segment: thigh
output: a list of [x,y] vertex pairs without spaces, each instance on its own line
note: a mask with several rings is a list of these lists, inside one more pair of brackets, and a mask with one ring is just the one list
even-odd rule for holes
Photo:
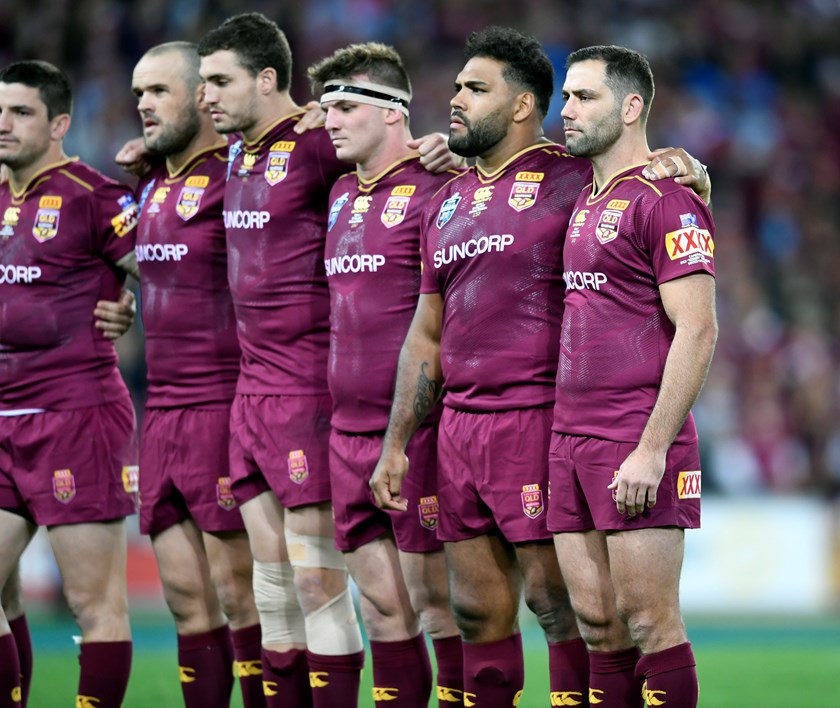
[[240,508],[248,536],[250,549],[254,560],[272,563],[289,561],[289,557],[285,539],[285,512],[273,492],[268,490],[243,503]]
[[444,544],[449,575],[450,598],[456,619],[465,641],[476,642],[495,641],[509,636],[516,626],[520,596],[520,573],[512,546],[498,534],[489,534],[466,540]]
[[96,604],[111,602],[117,605],[126,604],[126,532],[124,520],[106,522],[74,524],[49,527],[48,537],[60,571],[66,595],[80,595]]
[[204,544],[211,570],[211,577],[246,577],[250,579],[252,573],[253,563],[248,537],[245,532],[227,532],[203,533]]
[[616,603],[624,615],[631,615],[637,612],[674,612],[679,604],[679,583],[684,553],[684,530],[679,528],[649,528],[630,531],[612,533],[607,536],[607,546],[609,554],[611,575],[616,595]]
[[3,606],[6,607],[6,587],[11,579],[12,585],[16,577],[19,584],[18,568],[18,562],[37,529],[33,524],[21,515],[4,510],[0,510],[0,560],[0,585],[3,589]]
[[209,569],[209,563],[201,532],[192,520],[187,519],[152,536],[152,544],[164,589],[169,589],[176,593],[201,598],[212,592]]

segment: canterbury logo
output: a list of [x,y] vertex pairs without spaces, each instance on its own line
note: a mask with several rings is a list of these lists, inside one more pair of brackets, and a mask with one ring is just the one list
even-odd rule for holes
[[310,688],[323,688],[329,685],[328,681],[324,680],[328,676],[328,672],[309,672]]
[[263,687],[263,692],[265,696],[276,696],[278,693],[277,688],[278,684],[276,682],[268,681],[262,681]]
[[395,688],[381,688],[373,687],[372,691],[372,695],[375,702],[382,702],[398,700],[399,689]]
[[602,690],[590,688],[589,691],[589,701],[590,705],[594,705],[599,704],[604,702],[604,691]]
[[649,690],[647,687],[647,682],[645,682],[642,687],[642,696],[648,706],[661,706],[666,704],[666,699],[667,695],[666,691],[660,690]]
[[181,683],[193,683],[196,679],[196,671],[194,668],[179,666],[179,677]]
[[22,700],[22,690],[20,686],[17,686],[12,689],[10,696],[13,703],[20,703]]
[[438,685],[437,688],[437,699],[441,702],[458,703],[462,703],[463,691],[456,689],[449,688]]
[[524,690],[519,690],[515,695],[512,702],[512,706],[515,708],[519,705]]
[[581,692],[565,691],[559,692],[551,692],[550,696],[552,708],[562,706],[578,706],[583,704],[583,695]]
[[77,694],[76,699],[75,708],[96,708],[100,703],[100,699],[92,696],[78,695]]
[[235,661],[233,664],[233,675],[242,678],[252,676],[258,676],[263,674],[260,660],[251,660],[249,661]]
[[476,694],[467,692],[463,692],[462,697],[463,695],[463,703],[466,708],[470,708],[476,706],[475,700],[476,698]]

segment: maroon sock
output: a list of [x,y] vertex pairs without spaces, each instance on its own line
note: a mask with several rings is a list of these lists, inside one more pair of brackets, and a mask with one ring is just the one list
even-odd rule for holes
[[130,673],[132,654],[132,641],[120,641],[116,642],[82,642],[80,649],[80,674],[76,705],[94,705],[98,708],[120,708],[124,697]]
[[312,688],[312,704],[314,708],[357,708],[361,673],[364,663],[364,650],[354,654],[333,656],[317,654],[307,651],[310,674],[310,684]]
[[432,680],[431,666],[423,632],[408,640],[386,642],[370,641],[373,670],[373,696],[376,707],[387,705],[395,708],[427,708],[431,692]]
[[22,694],[20,708],[25,708],[27,704],[32,675],[33,663],[32,643],[27,620],[25,613],[19,617],[13,620],[9,620],[9,624],[16,643],[18,656],[20,667]]
[[635,646],[624,650],[600,652],[596,651],[589,652],[590,680],[589,678],[590,693],[598,702],[599,708],[639,708],[643,706],[641,682],[635,676],[635,669],[641,655]]
[[462,642],[459,634],[451,637],[433,640],[433,644],[437,666],[437,690],[438,708],[463,708],[463,694],[464,666]]
[[284,652],[276,652],[263,648],[261,652],[262,660],[264,696],[266,708],[286,708],[291,705],[300,708],[312,708],[309,669],[306,650],[294,649]]
[[586,704],[588,700],[589,676],[589,655],[584,640],[578,637],[572,640],[548,644],[549,655],[550,693],[550,705],[577,705]]
[[638,662],[636,669],[636,678],[645,681],[643,689],[644,698],[649,705],[660,705],[667,700],[668,705],[678,706],[682,708],[693,708],[697,706],[699,689],[696,671],[696,663],[690,643],[686,642],[670,648],[644,656]]
[[13,634],[0,635],[0,708],[19,708],[21,695],[21,674],[17,648]]
[[505,639],[487,643],[463,643],[464,667],[464,703],[468,705],[468,700],[482,708],[508,708],[515,704],[515,700],[524,687],[524,660],[521,635],[517,633]]
[[259,623],[251,626],[238,629],[231,629],[234,657],[234,675],[238,677],[243,701],[244,708],[265,708],[266,704],[263,688],[263,678],[261,636],[261,629]]
[[212,631],[190,635],[177,635],[179,672],[182,691],[186,708],[210,708],[215,705],[224,708],[229,707],[233,678],[230,668],[233,660],[233,651],[230,632],[226,624]]

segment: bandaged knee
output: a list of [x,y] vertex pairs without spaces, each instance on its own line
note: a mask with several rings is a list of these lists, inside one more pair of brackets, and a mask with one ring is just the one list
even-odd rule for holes
[[296,568],[323,568],[347,571],[347,567],[342,553],[336,549],[332,538],[299,534],[286,529],[285,534],[286,543],[291,565]]
[[354,654],[363,649],[362,639],[354,606],[349,591],[345,590],[320,608],[305,617],[305,625],[308,649],[315,654],[335,656]]
[[306,628],[304,616],[298,601],[294,583],[294,572],[290,563],[272,563],[253,561],[253,586],[255,603],[259,616],[263,645],[280,644],[306,644]]

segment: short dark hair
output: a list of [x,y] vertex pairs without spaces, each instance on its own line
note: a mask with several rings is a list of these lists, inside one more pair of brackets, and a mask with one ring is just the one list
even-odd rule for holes
[[364,73],[373,82],[411,93],[411,83],[401,57],[393,47],[378,42],[356,43],[337,50],[333,54],[311,65],[307,71],[312,87],[313,93],[319,94],[325,82],[335,79],[347,78]]
[[482,57],[489,58],[504,64],[503,77],[510,83],[517,84],[534,94],[538,111],[543,118],[548,114],[554,87],[554,71],[552,63],[541,45],[534,37],[522,33],[512,28],[490,26],[480,31],[472,33],[466,42],[465,55],[468,60],[474,57]]
[[278,92],[289,90],[291,79],[292,55],[287,38],[277,24],[260,13],[245,13],[229,18],[218,27],[207,33],[198,45],[198,56],[203,57],[221,50],[229,50],[237,53],[241,65],[253,76],[257,76],[264,68],[272,68],[276,71]]
[[187,70],[186,75],[181,76],[185,84],[190,91],[194,91],[202,82],[199,72],[200,60],[197,50],[197,45],[193,43],[185,41],[173,41],[154,46],[146,52],[145,56],[152,57],[161,56],[171,52],[178,53],[181,57]]
[[646,125],[655,91],[653,74],[647,58],[634,50],[622,46],[610,45],[597,45],[578,49],[569,55],[566,62],[566,69],[576,63],[589,60],[602,60],[605,65],[605,82],[619,101],[631,93],[639,93],[644,103],[641,115],[641,125]]
[[38,89],[40,97],[47,109],[47,116],[50,121],[58,115],[72,113],[72,93],[69,82],[65,74],[57,67],[47,62],[38,60],[26,60],[13,63],[0,71],[0,82],[9,84],[16,83]]

